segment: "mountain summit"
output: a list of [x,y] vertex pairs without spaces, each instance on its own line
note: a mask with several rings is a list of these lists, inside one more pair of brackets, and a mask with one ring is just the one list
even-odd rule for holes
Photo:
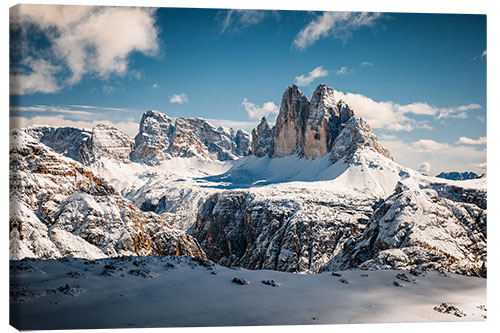
[[369,125],[360,118],[355,116],[353,109],[343,101],[335,99],[335,92],[333,88],[321,83],[314,91],[309,101],[296,85],[289,86],[284,92],[279,113],[274,127],[270,129],[265,118],[262,118],[261,123],[252,133],[252,145],[251,150],[254,155],[258,157],[268,156],[273,157],[283,157],[295,154],[308,159],[314,159],[321,158],[330,152],[332,162],[336,162],[340,157],[339,152],[351,154],[359,147],[366,146],[391,159],[392,157],[387,149],[381,146]]

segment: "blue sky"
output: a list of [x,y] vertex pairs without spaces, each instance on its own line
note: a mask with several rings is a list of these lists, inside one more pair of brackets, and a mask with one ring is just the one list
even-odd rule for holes
[[89,127],[98,122],[107,122],[132,135],[136,133],[141,115],[146,110],[157,109],[173,117],[204,117],[215,124],[251,129],[264,114],[272,121],[276,116],[283,92],[288,85],[296,83],[309,98],[318,83],[330,84],[368,123],[400,164],[432,174],[451,170],[484,172],[486,161],[486,15],[468,15],[281,11],[246,11],[209,9],[57,7],[53,6],[21,6],[11,11],[11,35],[16,42],[11,48],[11,120],[20,126],[43,124]]

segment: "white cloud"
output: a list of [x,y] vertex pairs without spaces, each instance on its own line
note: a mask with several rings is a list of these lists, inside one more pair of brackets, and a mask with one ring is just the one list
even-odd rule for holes
[[338,71],[337,69],[336,74],[339,75],[347,75],[348,73],[348,68],[347,66],[342,66]]
[[464,119],[468,117],[466,111],[477,110],[483,108],[478,104],[472,103],[470,104],[456,107],[440,108],[436,108],[436,112],[437,116],[438,119],[449,118],[459,118]]
[[10,14],[10,19],[12,24],[18,25],[31,23],[37,25],[43,29],[48,29],[55,26],[55,27],[62,28],[79,21],[89,14],[95,7],[89,6],[78,6],[56,5],[37,5],[21,4],[12,8]]
[[383,140],[394,140],[398,138],[394,135],[384,134],[380,135],[379,134],[379,138]]
[[384,128],[393,131],[409,130],[413,129],[410,123],[411,120],[396,108],[394,102],[378,102],[364,95],[351,93],[344,93],[340,91],[335,91],[337,99],[341,99],[348,103],[353,108],[355,113],[363,118],[374,128]]
[[451,146],[445,143],[440,143],[433,140],[427,139],[420,139],[420,140],[413,142],[411,146],[417,151],[422,152],[434,154],[438,153],[442,153],[443,151],[451,148]]
[[410,113],[420,115],[432,115],[436,114],[437,110],[437,109],[433,107],[426,103],[411,103],[413,104],[402,105],[398,105],[397,107],[401,112],[406,113]]
[[257,126],[259,122],[257,121],[239,121],[220,119],[205,119],[208,121],[212,124],[217,127],[221,126],[226,128],[241,129],[250,132]]
[[114,92],[116,88],[112,86],[108,85],[103,85],[102,88],[103,93],[107,95],[109,95],[113,93]]
[[389,149],[396,162],[404,166],[417,170],[423,165],[422,161],[429,163],[430,171],[425,173],[434,175],[442,172],[457,171],[461,172],[466,171],[481,172],[480,168],[478,165],[486,160],[486,150],[482,149],[477,149],[470,146],[453,145],[433,140],[426,139],[410,142],[406,142],[400,139],[387,139],[380,135],[380,140],[383,146]]
[[56,113],[69,114],[74,116],[78,116],[91,117],[95,115],[94,113],[80,110],[76,110],[70,107],[51,106],[43,105],[36,105],[34,106],[27,106],[29,107],[21,106],[11,106],[10,111],[14,113],[21,112],[39,112]]
[[[159,47],[157,37],[159,32],[155,26],[154,9],[148,8],[114,7],[67,6],[47,5],[20,5],[18,9],[11,14],[16,17],[13,27],[19,29],[26,29],[31,26],[36,26],[43,32],[50,45],[46,50],[35,49],[32,56],[41,57],[34,59],[32,63],[22,64],[27,68],[28,73],[18,73],[16,78],[20,80],[17,84],[25,89],[15,89],[13,93],[24,94],[38,92],[44,93],[57,91],[64,85],[70,86],[80,82],[85,75],[93,75],[106,79],[112,74],[123,75],[127,73],[129,62],[129,57],[132,52],[140,52],[150,56],[156,54]],[[43,79],[50,83],[46,88],[39,84],[40,74],[44,74]],[[40,69],[40,63],[45,66]],[[64,75],[70,73],[69,77]],[[38,74],[34,76],[30,73]]]
[[366,61],[365,61],[361,63],[361,66],[364,67],[370,66],[374,66],[374,63]]
[[91,121],[77,120],[72,120],[59,116],[38,116],[30,118],[13,116],[15,117],[10,117],[10,128],[22,128],[34,125],[47,125],[57,127],[67,127],[84,128],[88,129],[98,124],[105,124],[116,128],[130,136],[133,137],[138,133],[139,127],[139,123],[129,119],[127,121],[119,122],[112,122],[108,120],[95,120]]
[[294,78],[297,85],[304,86],[308,85],[312,82],[317,78],[324,77],[328,75],[328,71],[324,69],[323,70],[323,66],[318,66],[308,73],[307,75],[303,74]]
[[279,109],[277,105],[274,104],[274,102],[267,102],[262,105],[262,107],[260,107],[254,104],[255,103],[248,102],[247,98],[244,98],[242,104],[247,112],[250,119],[260,119],[265,116],[266,118],[270,115],[277,114],[279,113]]
[[181,104],[188,103],[188,99],[186,94],[175,94],[170,98],[170,102],[172,103],[176,103]]
[[487,138],[485,137],[481,137],[478,139],[473,139],[466,137],[460,137],[457,143],[465,144],[470,145],[482,145],[487,143]]
[[401,132],[402,131],[409,132],[413,130],[414,128],[414,126],[412,124],[408,123],[391,123],[393,124],[388,124],[385,128],[386,130],[391,131]]
[[266,12],[261,10],[249,10],[235,9],[231,9],[223,12],[219,12],[225,14],[222,21],[222,25],[219,34],[239,32],[242,31],[251,26],[257,24],[263,20],[265,16]]
[[159,88],[159,84],[157,83],[153,83],[152,86],[153,89],[158,89]]
[[487,50],[484,50],[481,55],[481,59],[487,56]]
[[382,128],[391,131],[411,131],[416,128],[431,130],[434,128],[425,121],[417,121],[407,116],[413,114],[413,115],[432,116],[438,119],[450,117],[459,118],[463,119],[468,117],[467,111],[479,109],[482,107],[477,104],[469,104],[456,107],[440,108],[432,106],[427,103],[419,102],[403,105],[390,101],[386,101],[378,102],[364,95],[352,93],[346,93],[339,91],[335,91],[337,99],[341,99],[348,103],[354,110],[356,114],[364,118],[373,128]]
[[59,66],[55,66],[43,59],[34,59],[29,57],[22,63],[30,69],[29,73],[15,73],[10,75],[10,95],[19,95],[37,93],[54,93],[60,91],[60,88],[56,81],[54,75],[58,72],[60,68]]
[[363,27],[369,27],[374,25],[378,19],[383,16],[379,13],[355,12],[324,12],[318,16],[299,32],[292,43],[300,50],[303,50],[322,38],[331,37],[345,41],[351,36],[353,31],[357,30]]
[[430,172],[431,168],[431,166],[429,162],[424,162],[419,166],[418,171],[420,172],[428,174]]
[[475,165],[480,169],[487,169],[487,164],[485,161],[484,163],[479,163]]

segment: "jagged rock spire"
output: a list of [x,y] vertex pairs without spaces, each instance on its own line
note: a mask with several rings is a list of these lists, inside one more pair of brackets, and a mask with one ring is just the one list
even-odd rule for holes
[[262,117],[261,121],[257,127],[252,130],[252,135],[251,150],[254,155],[258,157],[262,157],[268,155],[272,155],[273,141],[273,137],[271,128],[269,126],[267,121],[265,117]]

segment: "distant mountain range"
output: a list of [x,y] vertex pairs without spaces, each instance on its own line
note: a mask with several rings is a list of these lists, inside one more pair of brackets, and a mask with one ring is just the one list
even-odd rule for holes
[[331,86],[318,85],[310,100],[294,85],[285,89],[275,126],[271,128],[264,117],[252,134],[239,130],[216,128],[204,119],[172,119],[158,111],[148,111],[142,116],[139,132],[133,139],[113,127],[98,125],[91,129],[39,126],[11,130],[10,161],[11,210],[10,215],[10,259],[75,257],[96,258],[129,255],[186,255],[210,259],[222,265],[296,272],[314,272],[352,268],[437,269],[477,276],[486,276],[486,178],[477,179],[464,185],[444,179],[429,177],[395,163],[389,151],[382,146],[368,124],[346,103],[337,99]]
[[479,177],[476,173],[472,172],[441,172],[441,173],[436,176],[436,177],[441,178],[452,180],[462,180],[475,179]]

